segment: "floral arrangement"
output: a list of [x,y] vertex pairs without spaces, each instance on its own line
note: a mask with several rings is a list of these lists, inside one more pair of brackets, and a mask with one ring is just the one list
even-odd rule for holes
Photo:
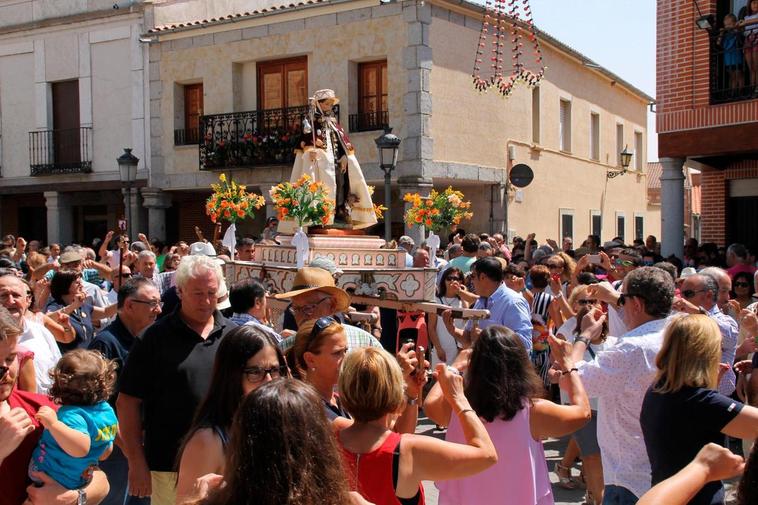
[[265,203],[264,198],[260,195],[247,192],[245,185],[238,184],[233,181],[229,182],[224,174],[219,175],[219,183],[211,184],[213,193],[208,199],[206,203],[206,213],[214,224],[220,219],[234,223],[239,220],[249,217],[254,217],[254,210],[260,209]]
[[270,189],[270,194],[278,211],[278,217],[280,221],[287,220],[295,220],[299,227],[311,225],[325,225],[329,223],[334,213],[335,203],[328,196],[327,190],[323,183],[313,181],[309,175],[303,175],[296,183],[284,182]]
[[445,191],[439,192],[432,190],[429,197],[423,197],[417,193],[405,195],[404,200],[412,204],[405,214],[405,222],[410,226],[424,226],[435,233],[444,228],[459,224],[464,219],[471,219],[474,215],[469,210],[472,203],[463,200],[464,196],[462,192],[454,190],[449,186]]

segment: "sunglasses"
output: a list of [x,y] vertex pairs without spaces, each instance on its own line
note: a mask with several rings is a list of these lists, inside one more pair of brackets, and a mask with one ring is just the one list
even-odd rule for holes
[[577,304],[581,306],[585,306],[592,305],[596,304],[598,300],[596,299],[579,299],[581,300],[577,300]]
[[628,267],[630,267],[634,266],[634,262],[628,260],[624,260],[618,257],[614,259],[614,264],[617,266]]
[[562,269],[565,267],[561,264],[548,264],[547,267],[551,270],[558,269]]
[[701,290],[686,290],[682,291],[682,293],[683,297],[688,299],[694,297],[696,294],[708,291],[704,289],[699,289]]
[[641,297],[640,295],[632,294],[622,293],[619,298],[618,301],[618,305],[620,306],[624,306],[628,298]]
[[287,366],[277,366],[269,368],[254,367],[246,368],[242,371],[251,383],[258,383],[264,380],[267,375],[270,375],[273,380],[282,377],[287,376],[288,369]]
[[460,277],[455,277],[451,276],[446,279],[447,282],[461,282],[464,280]]
[[734,285],[735,287],[739,287],[746,288],[750,287],[750,284],[746,282],[735,282]]
[[330,316],[326,316],[318,319],[315,323],[312,329],[310,336],[310,340],[314,339],[318,335],[332,325],[338,323],[334,317]]

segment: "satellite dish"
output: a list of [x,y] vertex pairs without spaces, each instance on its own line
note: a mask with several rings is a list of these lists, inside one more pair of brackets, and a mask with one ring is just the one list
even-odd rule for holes
[[512,184],[517,187],[522,188],[527,187],[531,183],[534,178],[534,174],[532,170],[528,165],[524,164],[518,164],[513,166],[510,172],[509,179]]

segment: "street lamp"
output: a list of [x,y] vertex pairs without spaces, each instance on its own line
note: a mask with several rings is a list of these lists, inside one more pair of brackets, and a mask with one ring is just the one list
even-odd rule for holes
[[131,237],[132,226],[131,219],[131,194],[132,186],[136,178],[139,159],[131,153],[132,148],[124,148],[124,154],[117,158],[117,162],[119,167],[119,175],[123,190],[126,197],[127,227],[127,235]]
[[391,234],[391,175],[397,165],[399,148],[402,139],[391,133],[393,128],[386,126],[383,134],[375,139],[375,141],[379,155],[379,161],[380,167],[384,173],[385,197],[385,205],[386,209],[384,217],[385,227],[385,241],[388,242],[392,239]]
[[611,179],[626,173],[628,168],[630,164],[633,153],[627,150],[628,146],[625,146],[624,150],[619,153],[622,169],[619,171],[612,170],[607,171],[607,178]]

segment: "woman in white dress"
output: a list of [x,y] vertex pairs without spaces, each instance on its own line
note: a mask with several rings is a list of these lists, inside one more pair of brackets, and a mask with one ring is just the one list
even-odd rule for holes
[[[447,330],[441,316],[430,314],[428,324],[429,337],[434,347],[434,352],[431,357],[432,366],[441,363],[452,364],[462,346]],[[443,273],[439,282],[437,302],[455,308],[468,308],[468,303],[462,300],[459,295],[461,291],[465,291],[463,271],[455,267],[449,267]],[[465,322],[461,320],[455,320],[454,325],[462,330]]]

